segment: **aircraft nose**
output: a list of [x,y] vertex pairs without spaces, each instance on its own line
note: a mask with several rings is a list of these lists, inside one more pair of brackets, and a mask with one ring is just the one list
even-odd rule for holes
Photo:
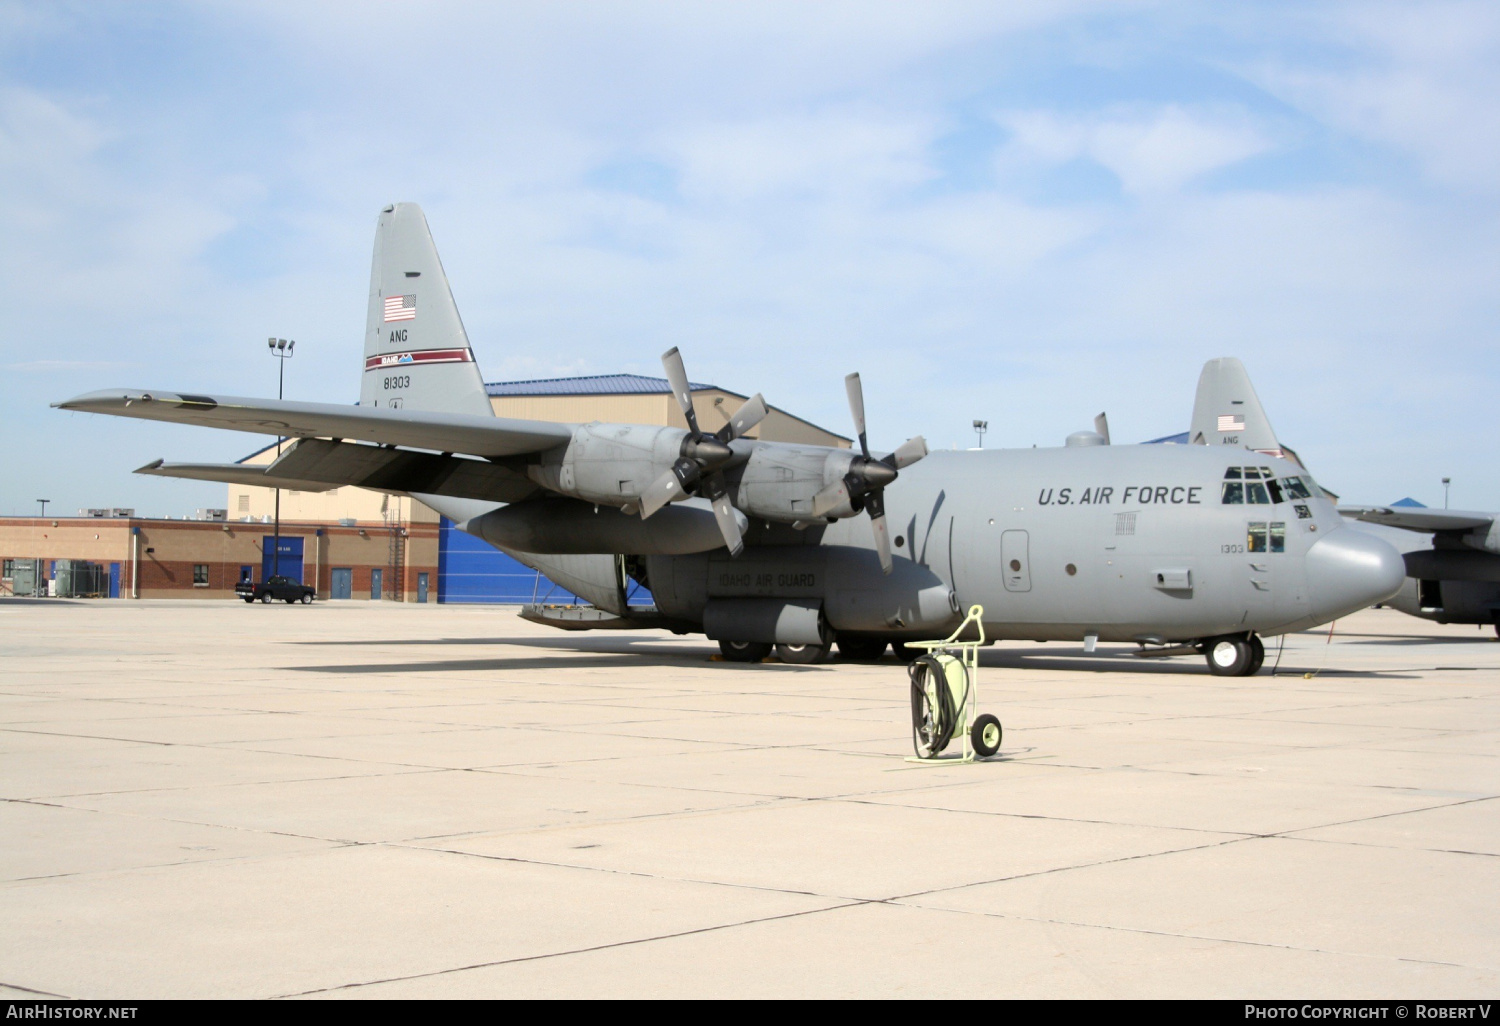
[[1400,589],[1406,575],[1405,563],[1398,551],[1382,539],[1348,527],[1341,527],[1314,543],[1306,555],[1306,569],[1311,609],[1323,623],[1390,598]]

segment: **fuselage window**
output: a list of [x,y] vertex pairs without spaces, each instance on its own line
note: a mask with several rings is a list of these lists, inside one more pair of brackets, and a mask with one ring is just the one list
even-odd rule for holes
[[1306,499],[1311,497],[1307,488],[1300,477],[1293,476],[1287,478],[1282,482],[1288,496],[1294,499]]
[[1270,552],[1276,553],[1285,551],[1285,522],[1270,522],[1269,529]]
[[1268,527],[1266,522],[1249,522],[1247,533],[1247,550],[1253,553],[1264,552],[1268,551]]

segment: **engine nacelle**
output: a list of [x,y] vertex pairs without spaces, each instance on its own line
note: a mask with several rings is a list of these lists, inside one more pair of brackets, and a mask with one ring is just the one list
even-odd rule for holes
[[544,453],[540,463],[528,467],[527,474],[534,482],[550,490],[590,502],[616,507],[638,502],[648,486],[670,468],[681,455],[687,432],[679,428],[597,423],[578,426],[570,443]]
[[[750,516],[778,522],[814,520],[813,499],[826,487],[843,479],[858,455],[849,450],[782,444],[760,444],[752,450],[747,461],[731,475],[731,496],[735,506]],[[842,504],[823,513],[827,517],[849,517],[857,512],[846,499]]]

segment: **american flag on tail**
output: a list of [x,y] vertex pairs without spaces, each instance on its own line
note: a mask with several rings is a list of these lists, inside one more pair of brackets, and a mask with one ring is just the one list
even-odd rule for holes
[[384,301],[384,322],[390,322],[412,320],[416,315],[416,295],[396,295],[387,297]]

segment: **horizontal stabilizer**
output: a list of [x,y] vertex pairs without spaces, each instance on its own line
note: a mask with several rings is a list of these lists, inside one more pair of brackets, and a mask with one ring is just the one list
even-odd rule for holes
[[486,461],[354,443],[302,438],[269,467],[240,464],[166,464],[160,461],[139,469],[139,473],[317,492],[350,485],[382,492],[456,497],[510,503],[530,498],[542,490],[519,471]]
[[138,474],[265,487],[278,487],[302,491],[325,491],[337,487],[336,483],[273,476],[267,473],[268,467],[261,465],[248,465],[240,463],[222,464],[167,463],[160,459],[135,470]]
[[187,424],[279,436],[347,439],[487,457],[534,454],[569,442],[574,429],[572,425],[474,415],[221,396],[113,389],[84,394],[54,405],[60,409]]

